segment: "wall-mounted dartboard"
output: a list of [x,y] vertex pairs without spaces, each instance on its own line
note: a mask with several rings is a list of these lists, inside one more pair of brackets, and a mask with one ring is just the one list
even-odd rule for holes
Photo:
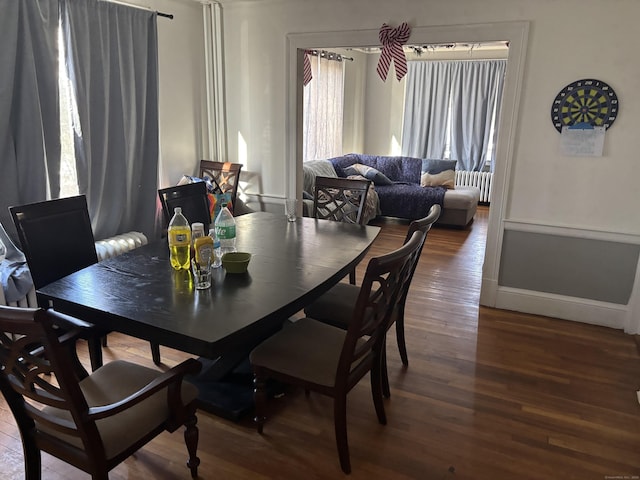
[[593,127],[604,127],[608,129],[615,121],[619,108],[617,96],[611,87],[604,82],[593,79],[583,79],[572,83],[563,88],[556,97],[552,105],[551,112],[552,122],[559,133],[564,126],[570,127],[579,124],[587,124]]

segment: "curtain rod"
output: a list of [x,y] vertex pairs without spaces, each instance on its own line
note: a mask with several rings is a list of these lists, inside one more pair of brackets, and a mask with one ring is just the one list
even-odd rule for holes
[[314,56],[318,56],[332,60],[340,61],[345,60],[354,61],[353,57],[348,57],[337,53],[324,50],[310,49],[312,50],[306,50],[308,54]]
[[[143,9],[152,10],[150,7],[146,6],[139,5],[119,0],[104,0],[112,3],[119,4],[130,7],[135,8]],[[175,15],[156,11],[155,12],[157,16],[172,19],[173,19]]]

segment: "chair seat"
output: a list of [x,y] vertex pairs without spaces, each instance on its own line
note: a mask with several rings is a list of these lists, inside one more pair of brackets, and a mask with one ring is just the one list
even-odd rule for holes
[[[336,374],[341,352],[345,341],[346,331],[317,321],[310,318],[302,318],[289,325],[257,346],[250,354],[250,362],[255,367],[263,367],[315,384],[331,387],[335,386]],[[296,361],[292,362],[293,357]]]
[[[162,423],[168,416],[167,390],[165,389],[114,416],[96,422],[105,450],[107,460],[115,457]],[[124,399],[142,388],[161,375],[163,372],[125,361],[117,360],[106,364],[81,381],[80,387],[90,408],[114,403]],[[64,434],[48,428],[44,425],[38,425],[39,429],[76,446],[83,450],[82,442],[78,437]],[[183,405],[187,405],[197,398],[198,392],[196,387],[183,381],[181,392]],[[59,418],[71,421],[70,412],[45,406],[44,411]]]
[[318,320],[343,329],[346,329],[352,318],[357,299],[360,292],[360,287],[352,284],[342,282],[337,284],[319,298],[304,309],[305,316],[311,318]]

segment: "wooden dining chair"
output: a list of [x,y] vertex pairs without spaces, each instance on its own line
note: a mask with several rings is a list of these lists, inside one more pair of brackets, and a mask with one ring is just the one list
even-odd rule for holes
[[204,224],[205,232],[209,232],[211,221],[211,215],[207,193],[207,187],[205,182],[197,182],[174,186],[157,190],[161,203],[167,227],[174,214],[175,207],[181,207],[183,215],[185,216],[189,223],[199,222]]
[[[305,316],[340,328],[347,329],[352,319],[359,293],[359,287],[342,282],[337,284],[319,298],[304,309]],[[424,233],[423,241],[419,248],[419,253],[411,267],[410,275],[407,282],[403,285],[399,300],[396,304],[389,327],[395,322],[396,336],[398,348],[403,365],[408,366],[408,358],[405,339],[404,326],[404,318],[406,301],[412,279],[414,274],[429,231],[439,217],[441,210],[440,205],[433,205],[427,216],[421,219],[412,221],[408,229],[405,239],[405,243],[409,241],[416,231]],[[386,362],[386,350],[382,350],[382,365],[383,395],[389,398],[390,394]]]
[[400,248],[385,255],[372,258],[369,262],[348,328],[344,330],[310,318],[303,318],[288,325],[253,349],[249,357],[254,375],[255,420],[258,432],[262,433],[265,420],[267,379],[274,379],[289,384],[298,385],[309,391],[315,391],[333,398],[335,435],[342,470],[348,474],[351,470],[347,434],[346,411],[346,399],[348,392],[370,371],[372,396],[379,423],[386,424],[381,385],[380,357],[391,314],[400,295],[402,286],[410,275],[412,266],[425,234],[417,231],[412,238]]
[[222,162],[207,160],[200,160],[199,177],[205,179],[209,177],[212,181],[221,191],[220,193],[231,193],[231,197],[233,212],[237,212],[236,205],[237,192],[238,190],[241,170],[243,165],[238,163]]
[[[85,195],[63,198],[10,207],[9,209],[36,289],[98,262],[93,233]],[[98,369],[102,364],[102,346],[106,344],[106,330],[94,328],[86,331],[92,369]],[[160,353],[158,344],[151,344],[152,355],[155,363],[160,363]],[[82,319],[90,323],[90,319]],[[45,308],[49,305],[39,305]]]
[[328,177],[318,176],[315,180],[315,185],[313,215],[315,218],[326,219],[348,223],[362,224],[364,208],[371,181],[363,179],[350,179],[338,177]]
[[[0,388],[13,414],[22,438],[26,479],[41,478],[41,450],[48,453],[90,474],[93,479],[108,480],[108,472],[163,431],[173,432],[184,424],[184,435],[189,457],[187,464],[194,479],[197,475],[199,460],[197,456],[198,433],[195,402],[198,392],[195,386],[183,381],[185,375],[197,373],[202,366],[194,359],[188,359],[165,373],[125,361],[109,362],[88,376],[76,355],[75,343],[82,328],[75,319],[51,310],[0,306]],[[66,333],[60,337],[60,326]]]
[[[316,176],[315,183],[313,214],[315,218],[358,224],[364,224],[363,214],[366,203],[367,195],[372,182],[365,179],[351,179],[336,177]],[[349,272],[349,283],[356,284],[356,272],[355,268]]]

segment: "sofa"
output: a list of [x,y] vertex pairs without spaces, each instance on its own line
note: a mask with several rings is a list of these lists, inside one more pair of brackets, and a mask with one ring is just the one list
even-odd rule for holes
[[[464,227],[470,224],[476,212],[480,196],[479,188],[471,186],[454,186],[453,176],[448,184],[450,188],[443,186],[421,186],[425,179],[423,169],[426,161],[419,158],[396,156],[378,156],[353,153],[325,160],[318,160],[303,163],[304,179],[303,183],[304,197],[311,200],[310,204],[312,209],[313,182],[312,178],[316,175],[344,177],[363,176],[373,181],[378,200],[377,211],[379,215],[411,220],[425,217],[433,204],[440,204],[443,210],[437,223],[441,225]],[[436,175],[431,178],[441,178]]]

